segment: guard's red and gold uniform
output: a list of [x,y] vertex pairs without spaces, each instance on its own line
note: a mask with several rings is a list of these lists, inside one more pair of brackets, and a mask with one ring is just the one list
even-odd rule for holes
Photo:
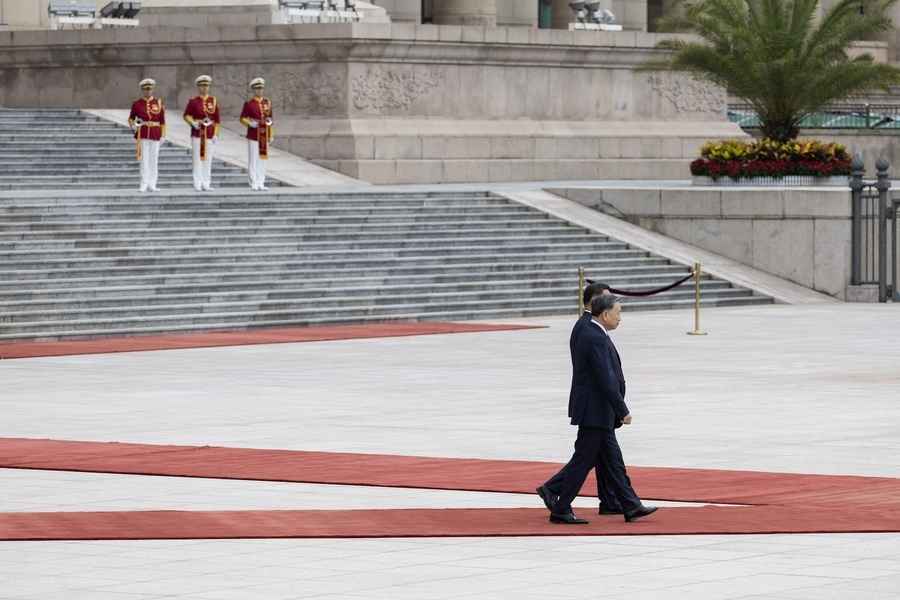
[[132,105],[128,121],[133,130],[136,141],[136,158],[141,164],[141,191],[157,191],[158,171],[158,161],[160,140],[165,137],[165,107],[162,99],[152,96],[139,98]]
[[212,145],[216,138],[221,120],[218,103],[214,95],[197,96],[189,100],[184,112],[184,120],[191,126],[194,184],[195,190],[211,189]]
[[[264,97],[255,97],[244,104],[240,118],[241,123],[247,127],[247,140],[259,141],[260,155],[261,158],[267,158],[268,142],[270,142],[274,133],[272,126],[267,124],[273,117],[273,112],[271,100]],[[257,121],[258,127],[250,127],[250,120]]]
[[244,104],[240,118],[240,122],[247,127],[248,161],[248,172],[250,187],[254,190],[265,190],[266,164],[269,146],[274,136],[272,103],[270,99],[259,96],[254,96]]
[[165,109],[163,101],[160,99],[152,96],[149,98],[141,98],[135,101],[132,106],[129,118],[129,123],[134,125],[136,120],[140,119],[143,123],[140,128],[135,131],[135,138],[139,140],[145,139],[155,141],[160,141],[165,135]]

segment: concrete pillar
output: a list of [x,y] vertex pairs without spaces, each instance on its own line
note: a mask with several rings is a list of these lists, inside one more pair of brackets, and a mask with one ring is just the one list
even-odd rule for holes
[[434,0],[433,9],[433,20],[434,24],[457,25],[473,25],[491,27],[496,27],[497,15],[496,0]]

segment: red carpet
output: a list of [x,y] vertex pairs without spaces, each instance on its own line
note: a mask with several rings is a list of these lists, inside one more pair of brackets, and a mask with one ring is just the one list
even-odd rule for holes
[[119,337],[80,340],[0,342],[0,359],[26,358],[159,350],[323,341],[478,332],[509,331],[540,328],[535,326],[462,323],[425,322],[400,322],[357,325],[343,325],[312,327],[280,328],[269,328],[249,330]]
[[[416,510],[158,512],[72,513],[0,513],[0,539],[126,539],[292,537],[400,537],[435,536],[687,534],[865,532],[900,532],[900,479],[644,467],[629,468],[637,491],[646,499],[745,504],[751,506],[666,508],[641,523],[625,525],[619,517],[596,517],[589,527],[550,526],[541,509],[464,509]],[[357,485],[529,493],[559,466],[549,463],[225,448],[16,439],[0,439],[0,467]],[[582,493],[593,495],[592,480]]]
[[221,511],[148,511],[41,513],[0,513],[0,540],[99,540],[301,538],[460,537],[517,536],[737,534],[784,533],[863,533],[896,532],[900,523],[898,517],[882,511],[858,511],[843,509],[808,510],[800,507],[710,507],[684,508],[663,508],[643,521],[627,524],[619,517],[590,515],[591,523],[585,526],[563,526],[550,524],[544,509],[429,509],[383,510]]

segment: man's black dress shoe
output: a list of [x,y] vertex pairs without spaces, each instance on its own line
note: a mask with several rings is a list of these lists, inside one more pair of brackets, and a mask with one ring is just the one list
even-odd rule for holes
[[657,511],[657,507],[649,506],[642,506],[632,511],[625,513],[624,516],[626,522],[632,522],[649,515]]
[[553,495],[550,491],[545,485],[542,485],[536,489],[537,493],[543,501],[547,509],[552,513],[554,509],[553,507],[554,501]]
[[565,524],[572,525],[588,524],[590,521],[576,517],[574,513],[571,512],[566,514],[560,514],[552,513],[549,519],[551,523]]
[[620,515],[624,514],[621,508],[616,509],[612,509],[605,506],[605,505],[601,504],[598,513],[601,515]]

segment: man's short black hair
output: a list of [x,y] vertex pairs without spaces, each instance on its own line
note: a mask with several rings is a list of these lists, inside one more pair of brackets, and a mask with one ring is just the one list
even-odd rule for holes
[[591,282],[583,289],[583,302],[585,307],[589,310],[593,298],[602,294],[603,291],[611,288],[608,284],[601,282]]
[[619,302],[619,298],[611,294],[606,295],[600,295],[593,298],[590,305],[591,315],[598,318],[603,312],[610,310]]

